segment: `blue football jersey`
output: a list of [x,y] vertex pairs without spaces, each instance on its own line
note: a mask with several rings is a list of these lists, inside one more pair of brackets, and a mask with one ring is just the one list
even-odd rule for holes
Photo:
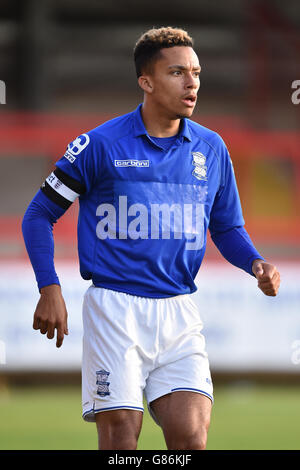
[[136,295],[159,298],[195,292],[196,288],[194,281],[204,256],[208,229],[214,232],[222,232],[244,225],[240,201],[231,160],[227,149],[221,137],[216,133],[188,119],[182,119],[179,132],[167,148],[159,145],[159,139],[151,138],[145,129],[140,106],[134,111],[111,120],[81,135],[68,145],[65,155],[56,162],[56,169],[47,179],[42,189],[46,195],[65,210],[79,196],[78,247],[81,274],[84,279],[92,279],[93,285]]

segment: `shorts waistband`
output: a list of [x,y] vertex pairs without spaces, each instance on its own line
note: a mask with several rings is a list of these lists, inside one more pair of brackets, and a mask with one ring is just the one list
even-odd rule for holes
[[178,299],[183,299],[189,297],[190,297],[191,293],[172,295],[173,296],[157,297],[143,296],[138,294],[134,294],[127,292],[122,291],[101,286],[96,286],[93,282],[90,287],[92,287],[98,289],[99,289],[113,293],[117,295],[120,295],[129,296],[133,298],[138,298],[156,301],[162,300],[161,301],[165,300]]

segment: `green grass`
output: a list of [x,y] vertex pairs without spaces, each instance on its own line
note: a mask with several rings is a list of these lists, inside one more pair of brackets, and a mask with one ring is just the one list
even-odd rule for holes
[[[209,432],[208,449],[300,449],[300,386],[288,387],[250,386],[215,386],[215,403],[213,407],[211,427]],[[97,449],[97,440],[95,424],[84,422],[81,417],[81,392],[79,387],[72,386],[56,387],[36,387],[0,388],[0,449],[4,450],[75,449]],[[161,429],[152,421],[145,407],[143,427],[139,442],[138,449],[166,449]]]
[[263,450],[283,450],[300,449],[300,386],[267,386],[257,387],[250,385],[216,388],[214,393],[215,401],[209,435],[208,449],[231,449],[236,450],[240,449]]

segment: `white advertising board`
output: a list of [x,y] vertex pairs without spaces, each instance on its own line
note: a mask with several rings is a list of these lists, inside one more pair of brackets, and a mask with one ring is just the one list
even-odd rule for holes
[[[204,324],[203,333],[206,339],[206,345],[212,370],[247,370],[288,371],[300,374],[300,263],[277,263],[283,282],[277,297],[267,297],[258,289],[256,279],[227,263],[214,264],[206,262],[202,266],[197,279],[198,291],[192,295],[199,308],[199,312]],[[57,261],[56,269],[61,281],[68,312],[69,335],[65,337],[62,347],[56,348],[55,339],[51,340],[32,329],[33,315],[39,296],[33,271],[29,263],[11,262],[13,263],[0,263],[0,371],[27,370],[79,370],[81,363],[82,335],[82,321],[81,312],[83,296],[90,283],[81,279],[76,262],[63,263]]]

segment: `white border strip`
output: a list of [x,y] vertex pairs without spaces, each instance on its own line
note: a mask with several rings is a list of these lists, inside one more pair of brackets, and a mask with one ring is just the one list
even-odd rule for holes
[[48,177],[46,180],[49,185],[59,194],[66,199],[71,202],[74,202],[79,195],[79,194],[69,188],[58,179],[56,175],[52,172]]

